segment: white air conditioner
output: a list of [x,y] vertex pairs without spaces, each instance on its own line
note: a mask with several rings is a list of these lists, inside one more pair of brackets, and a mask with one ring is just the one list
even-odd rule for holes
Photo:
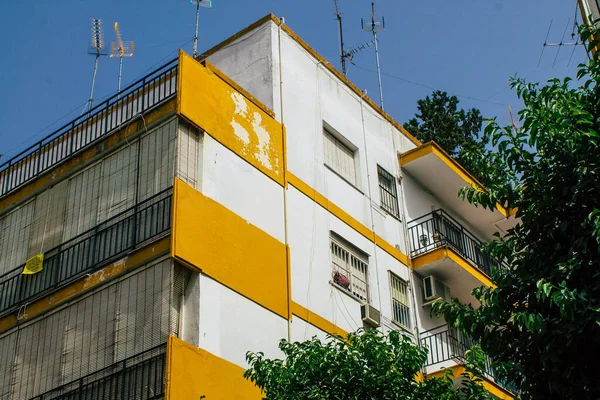
[[380,326],[380,311],[368,304],[363,304],[365,305],[361,305],[361,315],[362,321],[370,325],[375,328]]
[[447,299],[447,288],[445,284],[444,284],[433,276],[428,276],[423,278],[423,283],[424,297],[425,303],[422,305],[425,306],[431,305],[435,301],[439,299]]

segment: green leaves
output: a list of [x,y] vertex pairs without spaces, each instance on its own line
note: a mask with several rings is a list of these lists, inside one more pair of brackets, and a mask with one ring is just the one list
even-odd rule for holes
[[[580,65],[576,78],[552,79],[542,85],[512,77],[510,84],[524,104],[515,126],[499,126],[495,119],[488,122],[482,139],[490,150],[482,151],[480,147],[466,150],[465,157],[470,160],[477,176],[486,175],[488,192],[465,188],[459,194],[468,202],[490,208],[498,202],[506,208],[517,208],[518,224],[489,245],[488,250],[494,256],[506,262],[507,267],[493,274],[497,289],[483,288],[473,292],[482,305],[477,309],[455,302],[434,305],[434,311],[444,315],[449,322],[480,340],[483,350],[495,360],[505,379],[519,385],[524,399],[545,399],[552,398],[591,399],[600,398],[600,367],[595,358],[600,354],[600,238],[600,90],[600,64],[596,58],[587,65]],[[584,28],[582,38],[599,38],[598,33]],[[592,47],[600,44],[594,40]]]
[[[303,342],[290,343],[284,340],[280,341],[280,348],[285,358],[281,360],[275,359],[265,359],[263,354],[249,352],[246,358],[250,367],[243,375],[263,391],[264,398],[269,400],[340,399],[432,400],[445,399],[452,400],[465,399],[480,400],[487,399],[487,394],[477,378],[477,368],[468,368],[467,383],[460,389],[453,391],[453,377],[449,375],[439,378],[433,378],[422,381],[416,379],[427,358],[427,350],[414,345],[412,339],[396,331],[391,331],[386,335],[377,330],[361,330],[341,338],[330,337],[323,342],[316,338]],[[479,365],[484,358],[479,350],[474,350],[474,365]]]

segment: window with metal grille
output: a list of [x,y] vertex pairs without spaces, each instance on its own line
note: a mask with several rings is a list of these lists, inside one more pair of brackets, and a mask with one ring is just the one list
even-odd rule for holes
[[395,218],[399,218],[399,212],[397,192],[394,176],[378,165],[378,173],[380,193],[381,203],[381,207],[387,212]]
[[357,178],[355,160],[355,151],[343,143],[324,127],[324,160],[325,164],[346,181],[353,185],[357,186]]
[[366,255],[361,254],[349,246],[344,244],[339,240],[332,238],[330,243],[332,258],[332,280],[335,285],[351,294],[358,299],[366,303],[368,302],[368,260]]
[[392,307],[392,314],[394,322],[405,328],[410,329],[410,312],[408,296],[408,283],[390,272],[389,276],[390,280],[390,287]]

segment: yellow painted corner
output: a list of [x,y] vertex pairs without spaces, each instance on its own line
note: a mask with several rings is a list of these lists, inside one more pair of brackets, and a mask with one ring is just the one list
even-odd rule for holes
[[292,302],[292,313],[299,318],[312,325],[329,334],[333,336],[342,336],[344,337],[349,333],[326,319],[317,314],[312,312],[296,302]]
[[254,384],[243,377],[244,369],[219,357],[175,337],[169,336],[167,348],[165,400],[197,400],[204,396],[209,400],[229,400],[233,399],[248,400],[258,400],[262,398],[261,391]]
[[180,53],[180,72],[179,81],[181,85],[179,92],[179,113],[188,120],[226,147],[244,159],[283,187],[284,181],[283,139],[281,133],[281,124],[249,98],[235,88],[221,77],[186,54]]
[[182,181],[176,178],[174,193],[174,221],[172,230],[173,242],[173,257],[190,267],[197,269],[224,285],[284,318],[288,319],[288,269],[286,259],[286,245],[245,220],[219,203],[207,197]]

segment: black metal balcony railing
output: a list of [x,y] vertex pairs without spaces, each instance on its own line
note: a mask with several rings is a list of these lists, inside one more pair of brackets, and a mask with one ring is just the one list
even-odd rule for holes
[[31,275],[22,275],[24,264],[0,277],[0,315],[15,310],[19,305],[39,297],[100,268],[117,259],[147,241],[155,239],[169,231],[171,226],[172,198],[172,188],[169,188],[105,221],[93,228],[46,252],[44,258],[42,271]]
[[482,251],[483,243],[478,239],[443,210],[437,210],[409,222],[408,230],[411,244],[411,256],[416,256],[442,246],[449,246],[480,269],[482,271],[490,277],[492,269],[500,265],[494,258]]
[[96,106],[83,115],[73,120],[22,152],[0,165],[0,197],[11,192],[92,144],[105,137],[117,128],[127,123],[137,116],[151,109],[175,96],[177,87],[177,58],[157,69]]
[[[462,364],[466,361],[465,353],[478,343],[472,338],[447,325],[444,325],[422,333],[421,336],[421,346],[428,348],[428,356],[425,367],[429,367],[441,363],[453,360],[457,363]],[[514,393],[516,389],[513,385],[505,383],[497,379],[496,374],[492,366],[492,360],[487,356],[482,373],[488,378],[493,380],[501,386]]]
[[91,400],[114,399],[141,400],[151,400],[164,398],[165,384],[166,354],[165,355],[166,346],[163,344],[76,380],[30,399],[31,400]]

